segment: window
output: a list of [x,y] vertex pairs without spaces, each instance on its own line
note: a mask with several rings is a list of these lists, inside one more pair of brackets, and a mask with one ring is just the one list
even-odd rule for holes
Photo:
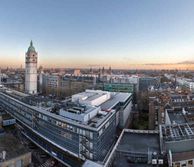
[[62,126],[62,124],[59,120],[58,122],[57,120],[56,125],[61,126]]
[[180,166],[182,167],[186,167],[186,163],[185,163]]
[[93,134],[94,133],[90,132],[90,139],[93,139]]
[[90,142],[90,149],[93,149],[93,144],[94,143]]
[[99,132],[99,135],[100,137],[103,132],[103,130],[102,128]]
[[62,123],[62,126],[63,128],[67,128],[67,124],[66,123]]
[[94,154],[90,153],[90,159],[93,159],[93,155]]
[[180,167],[180,163],[178,163],[180,162],[176,163],[172,166],[175,167]]
[[80,129],[80,133],[82,136],[82,129]]
[[85,130],[82,131],[82,132],[85,137]]
[[193,165],[193,160],[189,160],[188,163],[188,167],[192,167]]
[[109,125],[110,123],[108,121],[105,125],[105,130]]

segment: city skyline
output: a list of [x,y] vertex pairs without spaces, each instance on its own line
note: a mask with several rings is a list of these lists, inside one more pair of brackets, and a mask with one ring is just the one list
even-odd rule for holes
[[120,2],[116,0],[112,1],[90,1],[86,0],[82,1],[58,1],[58,3],[49,0],[45,2],[37,1],[32,2],[20,0],[16,2],[10,0],[1,2],[0,11],[0,21],[1,31],[0,50],[0,67],[19,67],[24,64],[25,54],[29,45],[30,40],[33,40],[36,49],[39,55],[38,65],[46,67],[59,67],[64,68],[68,67],[83,68],[88,68],[92,67],[97,68],[102,66],[116,68],[140,68],[147,69],[152,68],[156,69],[165,68],[186,68],[193,69],[192,64],[176,64],[185,61],[194,61],[194,12],[192,8],[194,2],[190,0],[185,1],[181,0],[174,0],[166,2],[153,0],[137,2],[137,1],[125,1]]

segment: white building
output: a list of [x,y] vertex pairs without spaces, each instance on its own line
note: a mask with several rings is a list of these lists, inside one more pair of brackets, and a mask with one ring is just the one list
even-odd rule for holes
[[183,78],[180,77],[176,79],[177,83],[181,86],[185,86],[187,88],[191,91],[194,92],[194,82],[191,80],[193,79]]
[[98,106],[105,102],[111,98],[111,93],[109,92],[98,90],[87,90],[84,92],[73,95],[72,96],[72,102],[79,102],[81,104],[96,106]]
[[97,90],[85,90],[87,91],[76,94],[72,96],[72,102],[76,103],[76,102],[84,105],[88,105],[97,107],[101,107],[102,112],[103,111],[107,111],[116,110],[116,125],[119,125],[120,128],[127,126],[131,119],[132,103],[132,93],[112,92]]
[[31,41],[30,45],[26,54],[25,65],[26,65],[25,68],[25,92],[29,94],[36,94],[37,92],[37,52],[36,52],[34,47],[32,41]]

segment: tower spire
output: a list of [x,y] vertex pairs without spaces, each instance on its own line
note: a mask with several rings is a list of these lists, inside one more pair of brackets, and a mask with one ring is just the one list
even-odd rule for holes
[[34,47],[33,44],[32,39],[30,42],[30,45],[27,52],[36,52]]
[[30,46],[34,46],[33,45],[32,39],[30,42]]

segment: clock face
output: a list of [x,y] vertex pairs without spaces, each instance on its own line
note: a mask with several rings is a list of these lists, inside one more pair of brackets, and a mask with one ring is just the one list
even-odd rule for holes
[[26,55],[26,63],[37,63],[37,54],[35,53],[30,53]]

